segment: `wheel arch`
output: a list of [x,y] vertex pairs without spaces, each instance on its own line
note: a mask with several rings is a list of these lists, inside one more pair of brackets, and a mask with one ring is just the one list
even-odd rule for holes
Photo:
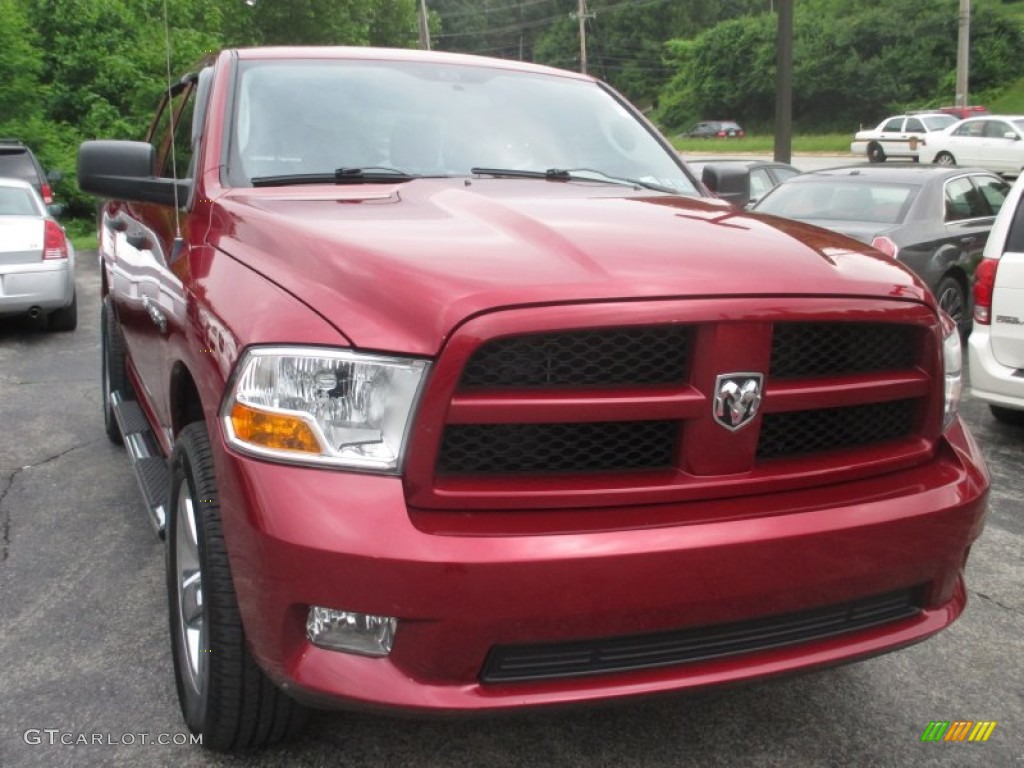
[[202,398],[199,389],[191,372],[184,362],[176,361],[172,368],[168,390],[171,422],[171,427],[175,438],[188,425],[195,422],[201,422],[205,420],[205,415]]

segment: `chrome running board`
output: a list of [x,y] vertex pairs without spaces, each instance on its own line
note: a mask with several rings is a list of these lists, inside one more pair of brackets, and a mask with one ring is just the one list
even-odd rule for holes
[[158,535],[163,539],[166,520],[166,505],[169,493],[170,473],[168,462],[162,455],[142,409],[136,401],[124,399],[118,391],[110,394],[110,402],[147,508],[149,519]]

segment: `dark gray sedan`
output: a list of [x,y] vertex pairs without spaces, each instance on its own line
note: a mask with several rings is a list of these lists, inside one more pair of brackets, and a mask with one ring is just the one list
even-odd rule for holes
[[995,217],[1009,193],[1009,184],[996,174],[978,169],[909,164],[868,165],[864,164],[795,175],[766,195],[752,208],[755,212],[799,220],[845,234],[870,244],[914,270],[936,295],[939,305],[951,315],[965,333],[971,325],[970,286]]

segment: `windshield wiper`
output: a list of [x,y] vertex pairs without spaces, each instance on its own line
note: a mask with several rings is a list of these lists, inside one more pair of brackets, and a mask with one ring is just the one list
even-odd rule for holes
[[588,168],[574,168],[570,169],[550,168],[544,171],[475,167],[470,169],[472,174],[511,178],[526,178],[543,179],[553,181],[593,181],[638,187],[673,193],[678,191],[669,187],[651,182],[614,176],[599,170]]
[[257,177],[252,178],[251,182],[254,187],[333,183],[337,184],[392,183],[409,181],[417,177],[396,169],[384,167],[368,167],[366,168],[340,168],[331,173],[293,174]]

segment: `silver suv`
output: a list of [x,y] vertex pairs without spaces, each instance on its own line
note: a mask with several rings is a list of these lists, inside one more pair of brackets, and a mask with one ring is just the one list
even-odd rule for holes
[[45,172],[31,149],[18,139],[0,139],[0,177],[5,177],[17,179],[30,183],[36,190],[46,205],[50,206],[53,202],[53,196],[51,184],[61,179],[61,174],[56,171]]

